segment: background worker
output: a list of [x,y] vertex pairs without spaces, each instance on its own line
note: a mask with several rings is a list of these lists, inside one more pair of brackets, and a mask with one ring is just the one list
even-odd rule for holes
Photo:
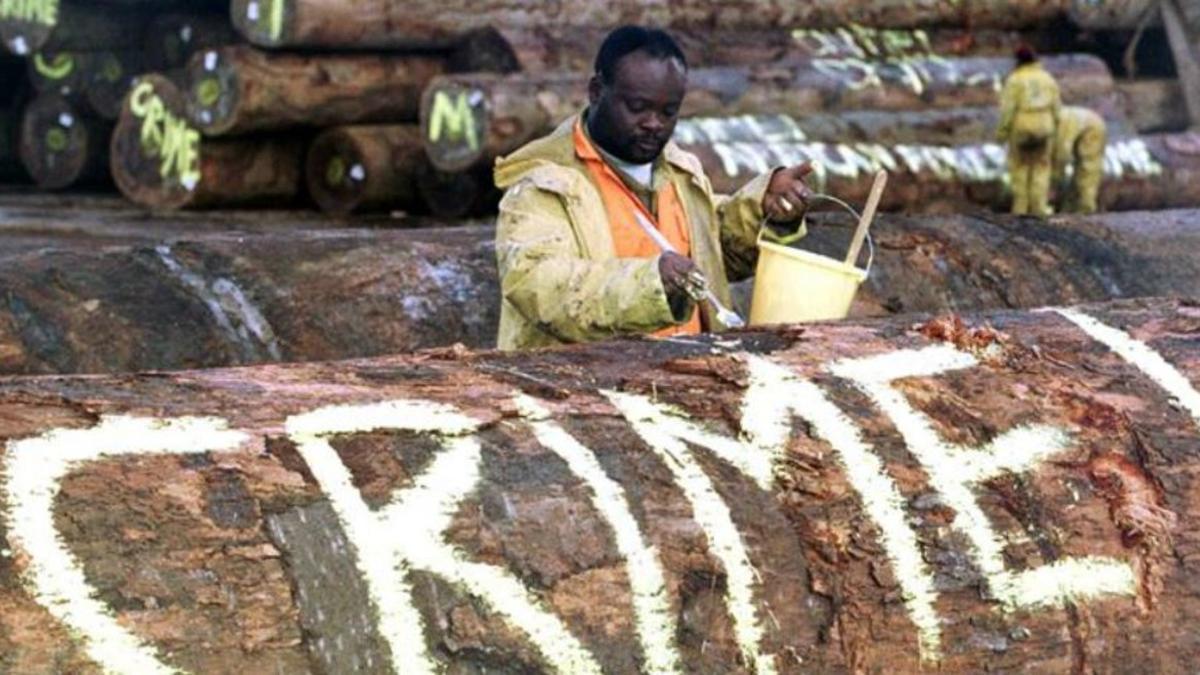
[[1001,95],[1001,116],[996,139],[1008,145],[1008,168],[1013,196],[1013,214],[1045,216],[1050,214],[1049,198],[1055,135],[1061,107],[1060,91],[1056,81],[1042,66],[1032,48],[1023,45],[1016,50],[1017,66],[1006,80]]
[[[1060,186],[1060,210],[1064,212],[1095,213],[1098,209],[1098,193],[1103,174],[1104,156],[1107,138],[1106,124],[1101,115],[1087,108],[1065,105],[1060,112],[1056,136],[1054,163],[1055,183]],[[1067,179],[1068,167],[1072,168],[1069,185]]]

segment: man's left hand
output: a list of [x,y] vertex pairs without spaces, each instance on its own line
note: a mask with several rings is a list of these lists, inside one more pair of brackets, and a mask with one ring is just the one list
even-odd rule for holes
[[763,209],[769,220],[776,222],[794,222],[802,218],[808,207],[808,203],[812,193],[805,181],[805,177],[813,171],[812,163],[807,161],[799,165],[777,170],[772,177],[763,200]]

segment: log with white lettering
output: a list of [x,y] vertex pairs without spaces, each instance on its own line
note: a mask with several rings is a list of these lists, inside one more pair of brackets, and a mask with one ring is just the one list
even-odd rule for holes
[[111,173],[122,193],[134,202],[148,207],[169,209],[259,205],[284,206],[297,198],[302,178],[304,139],[295,135],[277,138],[205,139],[186,117],[184,97],[175,85],[161,75],[148,75],[140,78],[125,100],[112,140],[111,155]]
[[[1006,149],[993,143],[944,146],[918,144],[826,143],[765,138],[761,141],[697,142],[683,147],[699,157],[717,192],[734,192],[752,178],[777,166],[788,166],[807,161],[815,161],[816,171],[811,181],[817,189],[857,203],[865,202],[875,173],[883,167],[894,174],[881,203],[881,209],[917,213],[950,213],[976,206],[1005,210],[1012,199],[1007,187]],[[1099,197],[1102,208],[1117,210],[1139,210],[1200,207],[1200,133],[1180,133],[1110,139],[1106,150],[1103,181]]]
[[541,0],[362,0],[352,4],[315,0],[233,0],[230,10],[235,26],[252,43],[267,47],[313,47],[343,49],[424,47],[449,44],[469,31],[490,26],[538,27],[615,27],[622,24],[654,25],[674,30],[700,32],[718,27],[728,30],[799,29],[838,29],[851,21],[866,26],[891,29],[930,26],[966,27],[975,29],[1037,27],[1061,16],[1072,0],[938,0],[918,3],[866,0],[849,7],[840,0],[812,0],[805,2],[770,0],[678,0],[655,3],[621,0],[608,4],[577,0],[548,3]]
[[1195,337],[1200,308],[1182,301],[1144,300],[1071,309],[944,318],[916,326],[908,319],[741,333],[713,339],[618,342],[517,356],[448,350],[380,360],[100,378],[12,378],[0,383],[0,645],[12,672],[208,673],[259,672],[728,672],[1107,671],[1172,672],[1200,657],[1192,628],[1200,619],[1200,481],[1193,466],[1200,421],[1200,358]]
[[[975,57],[967,58],[916,57],[910,60],[876,61],[848,58],[822,59],[787,67],[693,69],[689,75],[689,91],[682,108],[685,116],[759,114],[786,114],[799,117],[812,113],[835,113],[852,110],[920,110],[995,105],[997,88],[1012,67],[1012,59]],[[553,130],[557,124],[586,106],[586,71],[503,75],[467,74],[436,77],[422,97],[421,118],[431,162],[442,170],[453,171],[477,164],[486,164]],[[1112,93],[1114,83],[1106,65],[1094,56],[1067,55],[1044,58],[1047,68],[1061,80],[1065,101],[1084,102]]]
[[31,178],[41,189],[55,189],[108,182],[109,148],[112,125],[96,116],[85,106],[72,104],[67,98],[53,93],[43,93],[26,106],[21,123],[19,150],[23,165]]
[[[444,222],[404,219],[350,221],[372,229],[332,230],[319,215],[291,212],[170,213],[155,216],[86,203],[64,212],[62,205],[22,207],[5,198],[0,226],[0,374],[167,370],[269,362],[358,358],[461,343],[473,348],[493,347],[500,300],[492,227],[444,227]],[[1163,211],[1056,218],[1045,223],[1004,216],[879,217],[873,227],[875,263],[850,312],[854,318],[902,313],[1024,308],[1126,297],[1200,294],[1200,260],[1183,252],[1200,250],[1200,211]],[[813,214],[804,248],[842,259],[854,222],[838,214]],[[396,231],[377,226],[411,228],[440,228]]]
[[418,118],[421,92],[431,79],[444,71],[444,59],[427,55],[352,55],[308,56],[266,53],[246,46],[232,46],[201,51],[192,57],[187,70],[187,108],[190,119],[206,136],[231,135],[255,131],[377,122],[415,122]]
[[136,12],[87,0],[0,0],[0,39],[9,52],[26,58],[40,51],[57,51],[115,49],[138,46],[144,21]]
[[[740,66],[804,62],[819,59],[852,59],[899,62],[919,57],[1010,56],[1014,45],[1024,41],[1038,46],[1041,51],[1062,50],[1062,33],[1051,36],[1046,31],[1020,32],[942,28],[917,29],[873,28],[850,22],[837,28],[819,29],[806,28],[788,29],[775,27],[752,30],[729,29],[722,26],[693,30],[671,30],[671,35],[681,47],[691,67]],[[561,71],[592,72],[598,49],[611,28],[600,26],[531,26],[497,25],[474,30],[456,42],[451,62],[453,72],[534,72]]]

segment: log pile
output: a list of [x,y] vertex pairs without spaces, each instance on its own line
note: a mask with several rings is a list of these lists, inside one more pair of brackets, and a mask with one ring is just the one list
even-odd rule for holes
[[528,356],[446,350],[378,360],[115,377],[28,378],[0,382],[0,518],[5,546],[0,572],[0,646],[13,672],[190,672],[724,672],[1117,671],[1172,672],[1200,658],[1192,627],[1200,620],[1200,491],[1193,452],[1200,423],[1200,356],[1194,339],[1198,308],[1179,301],[1145,300],[1046,312],[1013,312],[914,323],[911,318],[739,333],[719,340],[618,342]]
[[[1009,53],[1022,40],[1048,52],[1046,63],[1062,84],[1066,101],[1102,111],[1113,138],[1185,130],[1177,80],[1114,82],[1109,64],[1070,48],[1092,45],[1089,30],[1129,36],[1158,10],[1147,0],[1085,0],[897,3],[864,0],[850,10],[833,0],[805,3],[693,0],[663,4],[624,2],[602,9],[585,0],[548,4],[537,2],[411,2],[372,0],[351,4],[312,0],[239,0],[232,2],[17,0],[0,4],[0,32],[10,50],[27,57],[28,79],[37,91],[60,93],[89,116],[115,122],[138,74],[156,74],[173,82],[183,98],[182,114],[206,148],[238,147],[246,156],[225,165],[257,166],[268,156],[293,187],[284,191],[278,181],[256,182],[218,171],[207,182],[227,198],[156,197],[165,176],[141,170],[139,152],[112,156],[112,181],[137,203],[154,208],[208,208],[301,199],[336,216],[364,211],[476,215],[494,210],[498,198],[489,177],[493,160],[548,132],[586,104],[586,84],[596,49],[615,19],[667,27],[679,39],[692,67],[685,114],[690,117],[787,115],[796,120],[810,143],[934,146],[943,155],[989,141],[996,122],[995,92],[1012,65]],[[1200,204],[1171,191],[1176,200],[1160,204],[1155,196],[1108,198],[1109,208]],[[327,158],[332,147],[373,156],[358,163],[362,179],[337,170],[342,158]],[[920,195],[887,203],[889,209],[914,212],[927,208]],[[425,158],[412,152],[412,132],[399,127],[419,123]],[[284,155],[261,150],[286,136],[297,146]],[[1004,189],[972,202],[1003,209]]]

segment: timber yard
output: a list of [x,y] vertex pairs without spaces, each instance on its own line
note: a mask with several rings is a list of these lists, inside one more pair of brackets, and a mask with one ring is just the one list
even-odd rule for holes
[[0,0],[0,675],[85,674],[952,673],[1197,674],[1200,652],[1200,0]]

